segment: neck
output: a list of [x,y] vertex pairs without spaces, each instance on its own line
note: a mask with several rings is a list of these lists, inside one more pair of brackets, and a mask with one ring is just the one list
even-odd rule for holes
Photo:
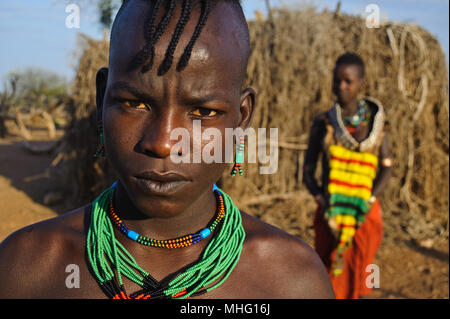
[[151,217],[139,211],[133,203],[124,187],[119,182],[114,195],[114,206],[119,216],[129,229],[148,237],[156,239],[169,239],[181,236],[198,231],[206,226],[216,213],[216,199],[214,194],[212,188],[206,191],[181,211],[177,212],[171,217]]
[[339,103],[342,109],[342,113],[344,117],[345,116],[353,114],[357,112],[358,108],[358,101],[356,98],[346,103],[339,101]]

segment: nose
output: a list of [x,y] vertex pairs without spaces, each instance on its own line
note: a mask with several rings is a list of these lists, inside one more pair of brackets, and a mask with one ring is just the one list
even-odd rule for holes
[[169,156],[171,151],[172,143],[170,139],[170,132],[174,127],[175,117],[172,111],[167,110],[161,112],[147,121],[143,130],[142,137],[137,146],[140,152],[153,157],[160,158],[165,158]]
[[340,91],[344,91],[346,89],[346,85],[345,81],[340,81],[338,86]]

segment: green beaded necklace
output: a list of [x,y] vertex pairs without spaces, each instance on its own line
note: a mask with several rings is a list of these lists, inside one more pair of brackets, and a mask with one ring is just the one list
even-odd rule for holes
[[[86,244],[88,260],[94,274],[102,289],[108,297],[115,299],[127,299],[186,298],[190,296],[197,296],[217,288],[226,280],[239,260],[245,235],[242,224],[240,212],[226,193],[214,186],[214,190],[220,193],[224,200],[225,212],[222,224],[203,251],[200,257],[197,261],[186,266],[159,282],[137,264],[133,257],[115,237],[113,224],[108,215],[108,209],[115,187],[110,187],[94,200],[92,207],[91,219],[88,231]],[[125,291],[123,284],[122,276],[126,277],[140,286],[143,289],[129,295]]]

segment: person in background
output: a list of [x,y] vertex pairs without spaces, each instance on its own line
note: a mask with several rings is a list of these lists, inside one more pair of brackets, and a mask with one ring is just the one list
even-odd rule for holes
[[[371,288],[366,285],[366,267],[373,263],[383,235],[381,209],[378,197],[386,186],[391,175],[392,161],[385,126],[385,115],[382,104],[374,98],[360,96],[365,82],[365,64],[359,55],[352,53],[345,53],[337,59],[333,73],[333,89],[336,99],[331,108],[315,117],[310,132],[309,141],[303,168],[304,183],[317,202],[318,206],[314,217],[315,249],[327,268],[337,298],[359,298],[370,294]],[[322,170],[321,183],[316,180],[315,173],[320,153]]]

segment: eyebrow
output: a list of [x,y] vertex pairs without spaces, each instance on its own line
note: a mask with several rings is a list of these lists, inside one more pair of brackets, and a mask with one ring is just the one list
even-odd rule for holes
[[120,90],[127,91],[134,95],[137,98],[143,100],[149,100],[153,98],[148,94],[142,91],[136,87],[129,84],[128,82],[124,81],[118,81],[111,84],[110,89],[110,90],[114,91],[115,90]]
[[192,105],[203,105],[209,103],[207,102],[216,101],[222,101],[224,100],[215,95],[206,95],[208,96],[198,97],[192,97],[186,98],[184,99],[187,104]]
[[[121,90],[126,91],[130,93],[138,99],[145,101],[149,100],[153,100],[152,96],[146,93],[141,91],[141,90],[125,81],[118,81],[112,83],[110,87],[111,91],[117,90],[117,91]],[[194,96],[183,98],[184,103],[190,105],[203,105],[209,102],[214,101],[222,101],[228,104],[232,104],[228,99],[224,99],[214,94],[203,96]]]

